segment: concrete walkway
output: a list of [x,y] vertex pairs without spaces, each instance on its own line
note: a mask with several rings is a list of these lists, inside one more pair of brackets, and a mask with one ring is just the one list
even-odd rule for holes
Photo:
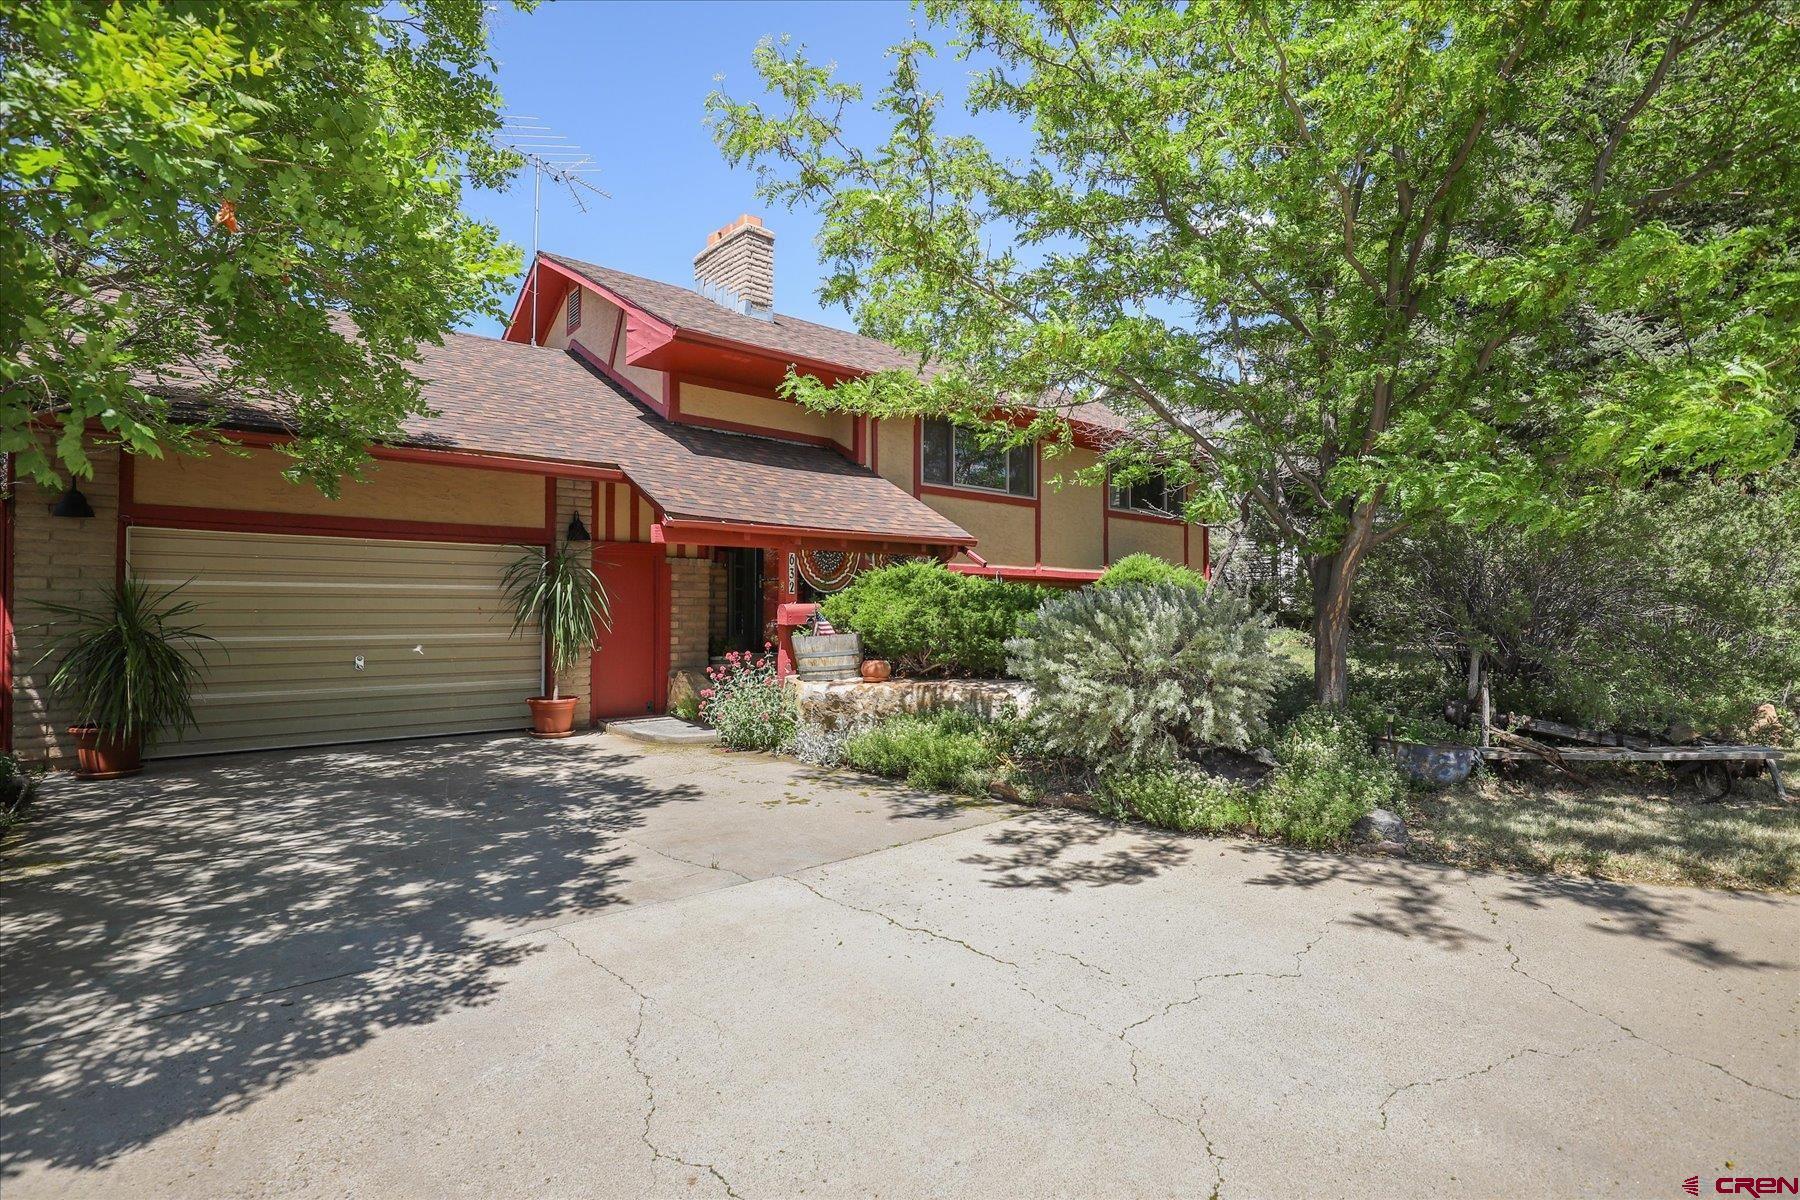
[[5,1200],[44,1196],[1341,1196],[1669,1195],[1696,1174],[1794,1175],[1800,1114],[1800,904],[1793,899],[1515,878],[1115,829],[1080,815],[970,806],[756,756],[643,748],[603,735],[552,743],[481,738],[167,764],[125,785],[60,785],[39,824],[4,856],[0,1162]]

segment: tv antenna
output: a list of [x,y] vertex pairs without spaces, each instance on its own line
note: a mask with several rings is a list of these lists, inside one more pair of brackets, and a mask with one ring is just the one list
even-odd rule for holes
[[533,345],[537,343],[538,304],[536,263],[538,258],[542,184],[546,178],[566,191],[581,213],[589,211],[584,192],[600,198],[612,197],[584,176],[600,171],[598,163],[577,145],[542,122],[540,118],[521,114],[505,114],[502,119],[499,143],[515,153],[534,171],[533,202],[531,332]]

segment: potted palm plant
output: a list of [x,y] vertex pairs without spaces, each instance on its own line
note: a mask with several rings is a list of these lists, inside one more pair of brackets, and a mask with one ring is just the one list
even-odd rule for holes
[[159,590],[131,576],[109,588],[97,610],[45,602],[42,607],[73,622],[51,641],[42,660],[60,659],[48,682],[51,692],[73,703],[77,720],[68,730],[77,742],[78,775],[84,778],[112,778],[140,772],[142,746],[168,731],[179,733],[195,724],[191,698],[204,664],[197,645],[212,640],[188,620],[197,606],[191,601],[173,599],[182,586]]
[[533,622],[540,624],[548,651],[550,670],[549,695],[527,698],[532,718],[531,735],[542,738],[568,737],[572,732],[576,697],[562,697],[556,680],[597,644],[601,629],[611,630],[609,598],[599,578],[568,543],[547,553],[531,549],[507,567],[501,582],[514,617],[513,634]]

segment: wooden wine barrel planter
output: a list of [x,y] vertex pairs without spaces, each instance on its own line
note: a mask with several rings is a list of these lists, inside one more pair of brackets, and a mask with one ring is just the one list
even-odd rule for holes
[[855,633],[842,633],[822,636],[795,634],[792,639],[796,673],[801,680],[844,680],[858,678],[862,659],[860,636]]

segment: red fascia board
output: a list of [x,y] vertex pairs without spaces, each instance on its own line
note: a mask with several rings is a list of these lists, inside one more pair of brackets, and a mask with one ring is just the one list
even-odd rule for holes
[[1107,511],[1108,517],[1169,525],[1187,525],[1185,521],[1180,518],[1115,508],[1109,505]]
[[1094,582],[1104,573],[1099,570],[1049,567],[1040,565],[1030,566],[1009,566],[1001,564],[948,563],[948,569],[962,574],[984,576],[1032,582],[1082,584]]
[[973,546],[977,539],[966,534],[961,537],[907,537],[886,533],[809,527],[682,519],[663,519],[652,526],[652,541],[666,543],[733,544],[716,540],[722,536],[757,539],[746,544],[763,545],[799,542],[815,543],[819,542],[904,547],[935,546]]

